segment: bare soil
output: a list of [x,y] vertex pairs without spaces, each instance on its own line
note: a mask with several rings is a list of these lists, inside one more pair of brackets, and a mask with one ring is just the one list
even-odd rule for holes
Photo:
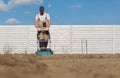
[[29,55],[14,55],[7,54],[3,55],[0,55],[0,78],[120,78],[120,56],[119,54],[115,55],[57,55],[43,56],[31,54]]

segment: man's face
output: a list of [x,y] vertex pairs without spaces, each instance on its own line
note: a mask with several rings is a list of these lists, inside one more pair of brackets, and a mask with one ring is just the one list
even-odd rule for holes
[[43,15],[44,13],[44,9],[42,7],[40,10],[40,14]]

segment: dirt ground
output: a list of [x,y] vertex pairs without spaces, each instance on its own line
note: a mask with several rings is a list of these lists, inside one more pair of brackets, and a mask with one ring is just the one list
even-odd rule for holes
[[32,55],[12,55],[8,54],[6,55],[0,55],[0,78],[120,78],[120,55],[52,55],[48,56]]

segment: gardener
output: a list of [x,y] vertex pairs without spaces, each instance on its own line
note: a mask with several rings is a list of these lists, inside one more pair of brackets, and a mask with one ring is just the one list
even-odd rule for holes
[[45,12],[45,9],[42,5],[39,9],[40,12],[35,16],[35,20],[34,24],[37,30],[37,38],[39,41],[39,45],[40,49],[46,49],[48,44],[48,40],[50,39],[50,35],[49,31],[50,25],[51,23],[49,14]]

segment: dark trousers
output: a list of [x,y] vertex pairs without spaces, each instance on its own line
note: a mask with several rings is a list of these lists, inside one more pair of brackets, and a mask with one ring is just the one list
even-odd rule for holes
[[42,39],[39,43],[39,47],[45,47],[46,48],[48,44],[48,41],[42,41]]

